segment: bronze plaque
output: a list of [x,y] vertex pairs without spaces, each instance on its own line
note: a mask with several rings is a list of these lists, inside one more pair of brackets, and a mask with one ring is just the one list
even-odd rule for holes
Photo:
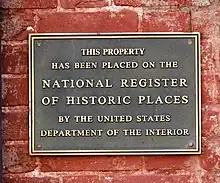
[[200,109],[201,105],[200,78],[200,33],[130,33],[76,34],[60,34],[29,34],[30,67],[30,155],[132,155],[155,154],[201,154],[201,119]]

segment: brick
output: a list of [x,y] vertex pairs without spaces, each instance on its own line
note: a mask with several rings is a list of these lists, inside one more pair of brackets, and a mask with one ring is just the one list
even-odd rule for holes
[[63,178],[63,182],[66,183],[107,183],[104,178],[100,178],[99,176],[93,175],[80,175],[82,176],[78,175],[80,176],[67,176]]
[[80,175],[76,175],[68,176],[63,177],[63,182],[68,183],[89,183],[87,182],[96,183],[145,183],[166,183],[198,183],[197,178],[193,175],[192,175],[188,172],[187,172],[179,174],[172,173],[174,174],[164,174],[154,173],[149,173],[138,173],[134,174],[130,173],[116,173],[101,175],[86,175],[82,173]]
[[191,5],[191,0],[114,0],[114,1],[116,5],[127,6],[133,6],[137,7],[148,6],[153,6],[151,7],[156,6],[184,6]]
[[205,183],[219,183],[220,181],[220,171],[216,172],[205,172],[205,173],[202,177],[202,182]]
[[21,173],[33,171],[37,166],[36,164],[36,160],[34,157],[30,157],[28,153],[28,145],[24,145],[19,144],[15,145],[6,145],[4,146],[3,157],[3,166],[6,173]]
[[61,6],[62,7],[67,9],[70,8],[92,8],[101,7],[108,6],[108,4],[109,4],[107,0],[60,0]]
[[2,45],[3,49],[2,50],[2,56],[3,60],[2,65],[2,73],[17,73],[15,74],[22,73],[28,73],[28,48],[27,44],[23,45],[14,45],[16,46],[8,45]]
[[100,170],[104,171],[123,170],[136,170],[141,169],[142,165],[142,157],[138,156],[84,156],[80,157],[44,157],[40,158],[40,161],[42,165],[41,167],[41,171],[45,172],[58,171],[98,171]]
[[138,20],[137,13],[133,11],[121,11],[119,12],[105,12],[79,13],[75,12],[77,13],[72,12],[72,13],[59,12],[47,14],[45,14],[39,17],[41,19],[39,19],[37,27],[38,27],[38,32],[121,32],[132,32],[137,31]]
[[211,5],[214,1],[215,0],[192,0],[192,5],[200,7],[206,7]]
[[115,173],[109,175],[107,174],[99,176],[93,175],[86,175],[82,174],[82,175],[69,176],[63,177],[63,182],[68,183],[79,183],[77,182],[84,183],[92,182],[97,183],[145,183],[159,183],[163,182],[170,183],[198,183],[197,178],[193,175],[188,174],[187,172],[185,176],[184,173],[180,174],[168,174],[148,173],[150,174],[145,173],[133,175],[131,173],[127,174],[117,173],[119,174]]
[[201,81],[202,85],[201,90],[202,100],[202,104],[213,104],[217,103],[218,99],[218,92],[219,94],[217,84],[217,78],[216,74],[203,74],[201,77]]
[[191,23],[192,31],[196,32],[200,32],[203,39],[204,38],[214,38],[216,35],[217,37],[218,21],[216,23],[216,18],[218,18],[214,16],[217,14],[213,11],[208,10],[210,9],[202,9],[197,10],[193,10],[191,13]]
[[220,110],[219,106],[215,106],[217,107],[211,107],[203,108],[202,111],[202,136],[205,137],[211,137],[220,136],[220,121],[219,123],[220,115]]
[[203,145],[202,151],[202,155],[200,157],[200,164],[203,169],[208,170],[218,170],[219,172],[220,168],[220,138],[218,137],[219,138],[209,139],[203,138],[202,146]]
[[191,157],[189,156],[148,156],[144,157],[144,168],[147,170],[172,170],[185,169],[191,167],[189,166],[193,164],[193,161]]
[[35,1],[31,0],[2,0],[1,3],[1,7],[4,8],[25,8],[23,9],[28,8],[56,8],[57,4],[57,1],[55,0],[49,0],[51,1],[45,0],[33,0]]
[[24,105],[28,105],[28,80],[27,76],[23,77],[18,75],[19,76],[17,76],[10,78],[3,78],[3,83],[2,81],[3,89],[3,94],[2,92],[3,98],[3,106],[9,106]]
[[197,178],[193,175],[185,174],[187,175],[181,174],[165,174],[151,173],[151,174],[133,175],[118,176],[112,177],[109,178],[110,181],[108,182],[115,183],[149,183],[170,183],[198,183]]
[[214,50],[213,50],[211,41],[210,41],[205,40],[201,41],[201,69],[204,71],[213,71],[215,70],[214,57],[213,52],[214,54]]
[[4,175],[3,179],[4,183],[59,183],[59,182],[58,178],[48,177],[25,177],[10,175]]
[[28,119],[29,115],[28,113],[28,109],[23,107],[21,108],[16,110],[12,109],[7,110],[3,110],[3,129],[4,133],[3,134],[3,138],[5,141],[10,140],[28,140]]
[[5,40],[27,40],[28,38],[28,33],[30,33],[30,31],[26,29],[29,27],[34,27],[35,24],[34,19],[35,14],[33,10],[26,10],[14,9],[12,10],[4,10],[2,14],[2,18],[3,17],[0,23],[1,23],[2,29],[2,34],[3,32],[2,39]]
[[153,31],[160,32],[167,32],[174,31],[176,32],[181,31],[185,31],[183,32],[189,31],[188,29],[189,19],[189,15],[187,12],[183,12],[179,10],[177,10],[175,11],[151,12],[144,12],[143,19],[141,23],[141,30],[144,32],[155,32]]

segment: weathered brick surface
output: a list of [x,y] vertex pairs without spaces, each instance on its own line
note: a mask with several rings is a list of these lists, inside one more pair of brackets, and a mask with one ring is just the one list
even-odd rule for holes
[[6,8],[55,8],[57,5],[57,1],[55,0],[49,0],[51,1],[45,0],[33,0],[35,1],[31,0],[2,0],[1,3],[1,7]]
[[135,183],[143,183],[147,182],[152,183],[159,183],[163,182],[170,183],[199,183],[194,175],[189,175],[173,174],[171,175],[167,174],[163,174],[151,173],[153,174],[149,174],[143,175],[145,174],[139,175],[135,175],[115,176],[111,181],[111,183],[128,183],[126,182]]
[[107,0],[60,0],[61,4],[61,7],[68,9],[71,8],[87,8],[102,7],[107,6],[109,4]]
[[143,175],[135,174],[137,175],[127,174],[118,174],[116,173],[112,175],[107,175],[99,177],[99,180],[98,178],[94,176],[90,176],[80,177],[78,176],[74,177],[70,177],[64,178],[64,182],[65,181],[68,183],[72,181],[73,182],[78,182],[74,180],[80,180],[79,182],[85,183],[88,182],[108,183],[128,183],[126,182],[135,183],[143,183],[147,182],[151,183],[158,183],[162,182],[171,183],[189,183],[194,182],[192,183],[197,183],[196,177],[194,175],[174,174],[170,175],[166,174],[150,173],[149,174],[145,173],[141,174]]
[[13,109],[3,110],[3,127],[4,135],[3,137],[5,141],[8,140],[28,140],[28,116],[29,118],[28,109],[23,107],[18,109]]
[[119,31],[126,32],[137,31],[138,20],[137,19],[137,13],[133,11],[122,11],[118,12],[106,12],[84,13],[66,13],[62,12],[45,14],[41,16],[37,26],[38,28],[38,32],[121,32]]
[[3,78],[2,84],[3,86],[3,94],[2,92],[3,98],[3,106],[15,106],[24,105],[28,105],[28,80],[27,76],[19,76],[18,74],[18,76],[10,78]]
[[193,158],[190,156],[152,156],[154,157],[149,156],[145,156],[144,159],[144,168],[147,170],[166,170],[173,169],[171,170],[185,169],[189,168],[193,163]]
[[202,177],[202,182],[205,183],[219,183],[220,181],[220,171],[216,171],[212,172],[206,172]]
[[214,8],[214,10],[206,9],[194,9],[196,10],[192,10],[191,15],[191,21],[192,31],[196,32],[200,32],[202,36],[202,38],[214,38],[218,33],[218,29],[219,15],[218,17],[216,13]]
[[214,0],[114,0],[114,2],[116,5],[125,6],[144,7],[149,7],[147,6],[154,7],[160,6],[158,7],[165,6],[180,6],[178,7],[187,6],[192,6],[190,5],[197,7],[207,7],[213,4],[214,2]]
[[143,16],[143,20],[141,24],[141,30],[144,32],[173,32],[171,31],[177,32],[181,31],[185,32],[189,31],[188,27],[189,23],[189,13],[177,10],[175,11],[164,11],[160,12],[156,11],[145,11]]
[[197,7],[206,7],[212,5],[214,2],[214,0],[192,0],[192,5],[196,6]]
[[16,46],[8,45],[2,45],[3,49],[2,50],[2,65],[1,70],[2,68],[2,73],[27,73],[28,71],[28,48],[27,44],[23,44],[21,45],[14,45]]
[[201,90],[202,92],[202,104],[213,104],[217,103],[218,99],[219,92],[217,82],[217,78],[216,74],[203,74],[201,78],[202,86]]
[[3,159],[3,166],[6,173],[8,172],[13,173],[21,173],[33,171],[37,166],[36,163],[36,158],[34,157],[30,157],[28,153],[28,146],[26,145],[21,145],[17,144],[19,145],[6,145],[4,146]]
[[137,175],[128,174],[124,174],[116,173],[111,175],[105,174],[104,176],[86,175],[71,176],[63,177],[64,182],[67,183],[79,183],[77,182],[84,183],[92,182],[99,183],[147,183],[159,183],[163,182],[170,183],[199,183],[194,175],[190,175],[189,173],[186,175],[182,174],[171,174],[173,175],[166,174],[148,173],[150,174],[144,173],[142,175],[136,174]]
[[219,137],[210,140],[205,138],[203,140],[203,150],[202,154],[200,158],[200,163],[202,168],[206,170],[220,170],[220,139]]
[[211,137],[220,136],[220,112],[218,104],[217,106],[213,107],[209,107],[205,108],[205,106],[202,110],[202,136],[210,138]]
[[213,43],[209,40],[203,40],[201,43],[201,67],[202,71],[211,71],[211,72],[215,71],[215,67],[214,52],[212,44]]
[[32,176],[34,177],[17,176],[13,176],[7,175],[9,176],[4,176],[3,180],[4,182],[5,183],[59,183],[59,179],[58,178],[48,177],[36,177]]
[[140,156],[89,156],[85,156],[81,157],[49,157],[41,158],[42,168],[41,166],[42,171],[50,172],[51,171],[100,171],[127,170],[138,170],[142,168],[142,159],[144,159]]
[[94,183],[92,182],[97,183],[107,183],[108,181],[109,180],[105,181],[105,178],[100,178],[99,176],[95,175],[80,175],[82,176],[78,175],[80,176],[67,176],[63,178],[63,182],[68,183],[90,183],[88,182]]
[[25,9],[19,10],[16,9],[12,10],[4,10],[2,14],[2,19],[0,23],[1,23],[3,36],[2,37],[3,40],[27,40],[29,31],[27,29],[28,27],[32,27],[33,28],[35,24],[34,20],[34,16],[35,14],[33,10]]
[[142,6],[187,6],[192,4],[191,1],[192,0],[114,0],[114,1],[116,5],[129,6],[133,6],[137,7]]

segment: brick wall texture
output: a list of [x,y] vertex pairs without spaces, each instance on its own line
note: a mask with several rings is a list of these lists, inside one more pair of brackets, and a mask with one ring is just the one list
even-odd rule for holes
[[[4,155],[3,159],[4,173],[4,183],[220,183],[220,59],[220,0],[214,0],[1,0],[1,6],[2,10],[1,27],[3,62],[1,67],[3,75],[2,79],[3,87],[2,95],[3,99],[3,123]],[[34,32],[38,33],[51,32],[165,32],[188,32],[197,31],[201,33],[202,91],[202,155],[172,156],[91,156],[57,157],[29,157],[28,152],[28,34]]]

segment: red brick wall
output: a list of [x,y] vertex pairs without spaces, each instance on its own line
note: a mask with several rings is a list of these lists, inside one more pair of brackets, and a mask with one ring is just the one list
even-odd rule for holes
[[[220,46],[220,2],[216,0],[103,0],[2,0],[3,14],[2,26],[3,40],[2,44],[3,56],[2,70],[3,74],[3,106],[4,170],[4,183],[166,183],[220,183],[220,74],[219,52]],[[197,31],[201,32],[202,41],[201,45],[202,53],[202,155],[192,156],[91,156],[65,157],[29,157],[28,152],[28,54],[27,37],[29,32],[130,32],[134,32],[187,31],[185,32]]]

